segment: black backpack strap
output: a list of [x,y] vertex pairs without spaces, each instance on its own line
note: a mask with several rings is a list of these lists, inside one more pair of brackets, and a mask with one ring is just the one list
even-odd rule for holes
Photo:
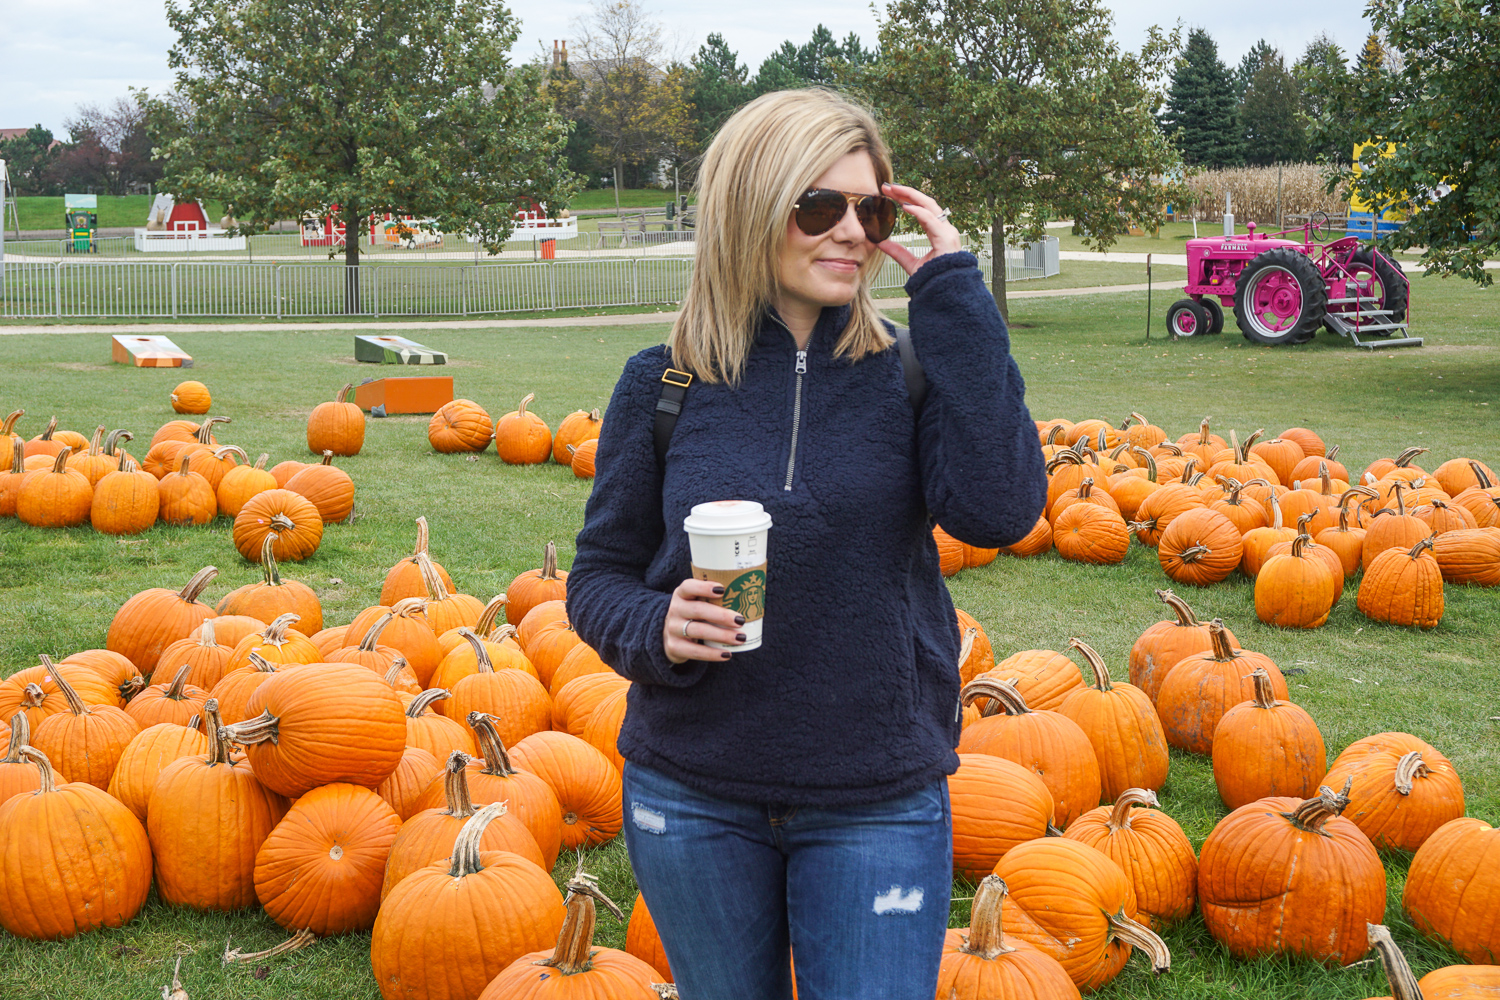
[[909,397],[915,412],[920,415],[927,391],[927,383],[924,372],[916,355],[911,340],[909,328],[896,326],[894,333],[903,369]]
[[658,467],[664,467],[667,450],[688,389],[694,377],[691,373],[668,367],[661,376],[662,390],[656,405],[654,425],[654,446]]

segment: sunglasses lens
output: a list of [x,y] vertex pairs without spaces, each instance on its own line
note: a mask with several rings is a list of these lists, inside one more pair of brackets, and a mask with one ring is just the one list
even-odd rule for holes
[[803,233],[809,236],[819,236],[829,231],[842,219],[848,208],[848,202],[840,192],[829,190],[817,190],[805,193],[799,201],[795,217],[796,224]]
[[896,201],[883,196],[865,197],[856,204],[857,216],[871,242],[879,243],[888,239],[894,229],[897,216]]

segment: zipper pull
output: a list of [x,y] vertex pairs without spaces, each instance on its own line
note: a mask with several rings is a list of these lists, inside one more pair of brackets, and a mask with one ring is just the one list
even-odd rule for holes
[[796,356],[795,374],[804,374],[807,370],[807,352],[804,350],[798,350]]

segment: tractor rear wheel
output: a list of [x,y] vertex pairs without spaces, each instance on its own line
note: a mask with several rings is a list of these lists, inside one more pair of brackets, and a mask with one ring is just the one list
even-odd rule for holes
[[1176,302],[1169,308],[1166,318],[1167,333],[1174,337],[1187,337],[1204,335],[1209,332],[1209,317],[1201,305],[1192,299],[1184,298]]
[[[1351,256],[1351,264],[1362,265],[1378,282],[1378,289],[1371,287],[1372,283],[1366,277],[1361,294],[1373,293],[1380,300],[1378,308],[1391,311],[1391,321],[1404,321],[1408,303],[1408,285],[1399,272],[1399,266],[1387,257],[1372,248],[1362,248]],[[1360,274],[1357,266],[1356,275]]]
[[1288,247],[1278,247],[1264,252],[1250,261],[1238,277],[1234,302],[1235,320],[1246,337],[1254,342],[1273,346],[1304,341],[1312,338],[1320,327],[1327,309],[1327,286],[1318,269],[1306,255]]

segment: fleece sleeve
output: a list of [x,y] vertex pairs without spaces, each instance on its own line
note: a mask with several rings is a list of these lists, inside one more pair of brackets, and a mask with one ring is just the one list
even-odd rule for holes
[[907,282],[912,343],[927,379],[928,390],[918,424],[918,444],[924,492],[930,513],[949,534],[971,545],[994,548],[1014,543],[1031,531],[1046,502],[1046,478],[1038,436],[1024,400],[1024,382],[1009,351],[1008,331],[972,254],[959,252],[937,257],[919,269]]
[[663,542],[662,475],[654,451],[654,413],[660,393],[659,377],[666,366],[665,351],[659,348],[641,353],[628,361],[604,417],[596,458],[596,475],[567,582],[567,610],[574,629],[614,670],[634,683],[679,686],[695,684],[708,665],[696,660],[676,666],[665,656],[662,634],[671,594],[648,586],[645,577]]

